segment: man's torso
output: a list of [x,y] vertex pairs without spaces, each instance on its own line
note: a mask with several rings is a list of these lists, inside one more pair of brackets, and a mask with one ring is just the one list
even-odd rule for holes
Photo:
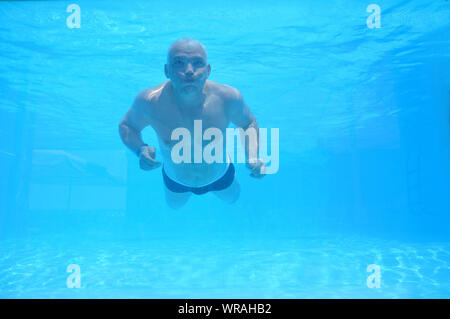
[[[181,107],[176,103],[170,87],[170,81],[146,90],[146,110],[149,116],[149,125],[151,125],[157,134],[165,171],[168,176],[185,185],[196,187],[203,186],[212,182],[219,178],[226,171],[226,163],[205,163],[203,159],[201,163],[194,163],[194,147],[203,147],[211,141],[203,141],[203,145],[194,145],[194,120],[201,120],[202,132],[202,137],[204,131],[209,128],[217,128],[222,131],[224,141],[223,148],[223,152],[225,155],[225,140],[226,136],[225,131],[230,122],[230,115],[227,107],[228,97],[233,88],[210,81],[206,81],[204,89],[205,97],[204,102],[200,105],[189,107]],[[177,128],[185,128],[190,132],[191,138],[191,159],[190,163],[181,163],[177,164],[172,161],[171,155],[172,147],[180,141],[171,139],[172,132]]]

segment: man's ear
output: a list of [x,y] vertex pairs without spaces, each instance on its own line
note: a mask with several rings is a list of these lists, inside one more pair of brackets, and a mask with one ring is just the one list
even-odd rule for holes
[[208,78],[211,72],[211,66],[212,65],[208,64]]
[[166,77],[169,78],[168,69],[167,63],[166,65],[165,63],[164,69]]

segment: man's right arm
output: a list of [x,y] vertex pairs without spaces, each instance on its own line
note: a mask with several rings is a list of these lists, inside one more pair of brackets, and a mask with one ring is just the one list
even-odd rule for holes
[[151,124],[150,117],[151,119],[151,102],[147,98],[147,94],[148,90],[143,90],[136,98],[133,104],[119,124],[119,133],[124,144],[132,151],[139,156],[139,164],[141,169],[146,170],[151,170],[158,167],[162,164],[155,160],[156,154],[156,149],[152,146],[144,145],[141,133],[142,129]]
[[121,138],[123,142],[129,149],[135,153],[137,153],[138,149],[144,144],[141,133],[142,129],[149,125],[150,125],[150,120],[148,100],[146,98],[146,94],[147,90],[144,90],[136,96],[135,101],[119,124],[119,133]]

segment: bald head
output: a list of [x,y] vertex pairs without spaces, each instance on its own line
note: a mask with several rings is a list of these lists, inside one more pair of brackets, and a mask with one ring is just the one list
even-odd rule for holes
[[165,66],[165,73],[167,78],[169,78],[172,85],[179,94],[187,96],[189,95],[196,96],[201,93],[205,83],[211,71],[211,67],[208,63],[206,50],[203,44],[196,40],[191,38],[183,38],[176,41],[170,46],[167,56],[167,63]]
[[168,51],[167,58],[167,60],[168,64],[171,58],[176,52],[181,51],[189,51],[194,50],[198,52],[203,55],[203,56],[206,62],[207,60],[207,52],[205,47],[202,43],[195,39],[187,37],[179,39],[172,43]]

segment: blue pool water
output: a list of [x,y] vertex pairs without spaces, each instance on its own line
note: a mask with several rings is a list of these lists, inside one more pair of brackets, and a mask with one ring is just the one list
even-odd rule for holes
[[[381,10],[381,28],[369,28],[366,21],[371,13],[365,10],[373,2],[349,1],[281,1],[132,1],[76,1],[81,10],[81,28],[70,28],[66,25],[68,1],[26,1],[0,2],[0,298],[448,298],[450,294],[450,37],[450,4],[447,0],[425,1],[376,1]],[[280,128],[280,167],[278,173],[259,180],[250,178],[243,164],[235,165],[242,195],[234,205],[225,205],[211,194],[195,196],[179,211],[170,210],[165,202],[161,171],[140,171],[136,156],[121,143],[117,126],[139,91],[165,81],[164,70],[167,49],[174,40],[187,36],[196,38],[206,46],[212,69],[210,80],[238,87],[262,128]],[[68,288],[68,265],[79,266],[80,288]],[[369,265],[379,266],[379,288],[367,283]],[[143,131],[144,142],[158,146],[155,134],[150,127]]]

